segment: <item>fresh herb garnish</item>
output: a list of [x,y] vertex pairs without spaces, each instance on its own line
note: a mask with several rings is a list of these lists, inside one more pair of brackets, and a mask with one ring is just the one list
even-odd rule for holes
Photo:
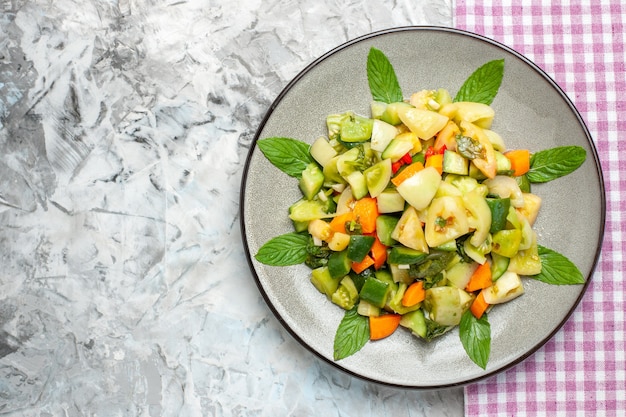
[[504,73],[504,59],[490,61],[486,63],[473,72],[470,76],[464,83],[453,100],[456,102],[467,101],[481,103],[489,105],[492,103],[500,87]]
[[579,269],[567,258],[559,253],[538,244],[538,251],[542,266],[542,271],[537,275],[530,277],[545,283],[555,285],[568,285],[585,284],[585,279]]
[[339,360],[350,356],[360,350],[366,344],[369,339],[369,322],[367,317],[358,315],[356,306],[346,312],[337,329],[334,341],[334,360]]
[[285,266],[301,264],[307,260],[308,254],[307,248],[309,243],[310,237],[307,233],[288,233],[272,238],[261,247],[255,256],[258,262],[271,266]]
[[459,326],[459,334],[461,342],[466,352],[472,361],[482,368],[485,369],[489,359],[491,343],[491,332],[490,325],[487,318],[487,313],[483,314],[481,318],[477,319],[468,309],[462,316]]
[[526,174],[528,179],[531,183],[544,183],[561,177],[570,174],[583,164],[586,158],[586,151],[581,146],[561,146],[536,152],[531,156],[529,172]]
[[303,171],[309,163],[313,161],[309,151],[310,144],[290,138],[280,137],[272,137],[263,139],[257,141],[259,148],[266,157],[272,164],[291,177],[300,178]]
[[403,94],[401,89],[393,66],[383,52],[375,48],[371,48],[368,55],[367,62],[367,73],[368,81],[371,93],[374,100],[386,103],[403,102]]

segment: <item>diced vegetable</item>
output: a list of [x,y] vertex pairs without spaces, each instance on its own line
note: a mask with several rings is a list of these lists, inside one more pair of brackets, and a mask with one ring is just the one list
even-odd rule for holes
[[385,314],[378,316],[370,316],[369,319],[370,336],[370,340],[377,340],[385,338],[393,334],[398,327],[400,323],[402,316],[398,314]]

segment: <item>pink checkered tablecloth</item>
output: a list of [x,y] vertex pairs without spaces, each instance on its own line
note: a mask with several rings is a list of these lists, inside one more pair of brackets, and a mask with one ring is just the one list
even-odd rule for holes
[[607,202],[606,230],[602,254],[588,291],[570,319],[551,341],[522,363],[490,379],[465,387],[465,416],[626,416],[626,370],[624,258],[626,231],[626,4],[623,0],[605,1],[512,1],[456,0],[454,7],[454,27],[484,35],[515,49],[536,63],[560,85],[580,111],[595,141],[604,171]]

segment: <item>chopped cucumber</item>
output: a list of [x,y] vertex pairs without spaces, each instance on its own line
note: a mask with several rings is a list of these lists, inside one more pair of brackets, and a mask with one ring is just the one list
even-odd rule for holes
[[408,103],[404,102],[395,102],[393,103],[389,103],[386,107],[383,113],[380,118],[384,121],[390,124],[395,126],[401,124],[402,122],[397,111],[401,108],[412,108],[413,106]]
[[423,311],[421,309],[417,309],[417,310],[404,314],[400,322],[400,325],[406,328],[410,329],[413,334],[422,338],[426,338],[426,332],[427,330],[426,323]]
[[417,250],[401,246],[395,246],[389,251],[388,260],[389,264],[407,265],[419,263],[425,260],[428,254],[424,252]]
[[352,264],[352,260],[348,257],[348,249],[338,252],[333,252],[329,257],[327,265],[330,274],[332,278],[340,278],[346,275],[350,272]]
[[413,141],[411,140],[410,136],[402,135],[404,136],[398,136],[393,139],[390,142],[384,150],[381,155],[383,159],[391,159],[392,162],[395,162],[399,160],[413,149],[414,145]]
[[450,150],[445,150],[443,158],[442,170],[447,173],[459,175],[467,175],[469,168],[469,161],[464,157],[458,153]]
[[322,188],[324,181],[324,175],[318,164],[313,162],[309,163],[303,171],[301,177],[299,181],[299,186],[304,196],[308,200],[312,200]]
[[321,136],[312,144],[309,151],[312,157],[323,167],[333,158],[337,155],[337,151],[334,149],[330,143],[325,137]]
[[386,303],[391,290],[391,286],[387,283],[372,277],[368,277],[365,281],[363,286],[359,294],[360,298],[379,308],[383,308]]
[[329,202],[323,202],[317,199],[309,200],[303,198],[292,205],[289,209],[289,218],[295,222],[308,222],[312,220],[333,217],[334,214],[329,214],[328,210],[329,208]]
[[350,242],[347,249],[347,255],[352,261],[357,262],[361,262],[369,252],[371,248],[375,241],[375,236],[357,235],[351,235],[350,238]]
[[376,220],[376,230],[377,236],[381,243],[387,246],[391,246],[397,243],[391,236],[400,218],[394,216],[388,215],[383,215],[378,216]]

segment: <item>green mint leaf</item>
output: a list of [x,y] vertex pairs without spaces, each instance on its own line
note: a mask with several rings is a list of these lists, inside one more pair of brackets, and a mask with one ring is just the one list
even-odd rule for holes
[[255,257],[261,263],[272,266],[285,266],[301,264],[307,259],[307,246],[309,239],[309,235],[291,232],[272,238],[261,247]]
[[272,164],[291,177],[300,178],[303,171],[309,163],[313,161],[309,151],[310,145],[301,141],[289,138],[281,137],[273,137],[259,140],[257,144],[264,155]]
[[562,146],[540,151],[531,155],[530,169],[526,176],[531,183],[544,183],[566,175],[574,171],[583,164],[586,158],[586,153],[585,149],[579,146]]
[[347,357],[357,352],[366,344],[369,339],[369,322],[367,317],[359,315],[356,307],[346,312],[338,327],[334,341],[334,360],[339,360]]
[[367,60],[367,73],[368,81],[373,100],[388,103],[400,102],[403,101],[403,95],[393,66],[383,52],[377,49],[372,47],[369,52]]
[[487,318],[487,314],[483,314],[480,319],[476,319],[474,315],[468,310],[462,316],[459,327],[459,333],[461,342],[466,352],[472,361],[482,368],[485,369],[489,359],[491,344],[491,332],[490,325]]
[[552,250],[539,245],[538,251],[542,264],[542,270],[538,275],[529,276],[532,278],[545,283],[555,285],[570,285],[585,284],[585,279],[579,269],[566,257]]
[[500,87],[504,73],[504,59],[500,59],[487,62],[472,73],[464,83],[454,98],[454,102],[468,101],[482,103],[488,105],[492,103]]

